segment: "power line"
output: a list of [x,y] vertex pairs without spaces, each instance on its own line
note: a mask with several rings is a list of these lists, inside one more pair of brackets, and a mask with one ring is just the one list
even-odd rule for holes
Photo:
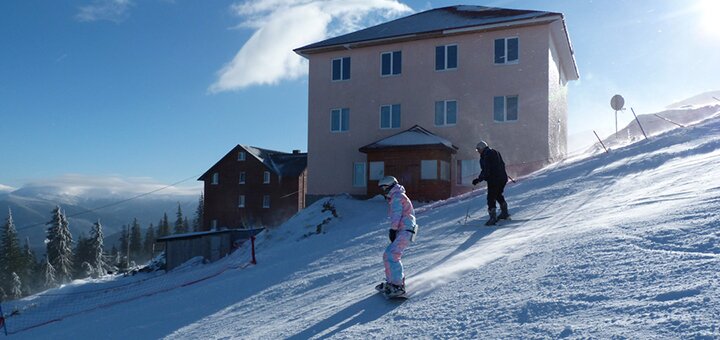
[[[65,216],[69,218],[93,212],[110,207],[122,204],[142,197],[147,196],[160,191],[198,177],[198,175],[195,175],[176,182],[157,189],[134,196],[129,198],[114,202],[110,203],[97,207],[79,212]],[[48,223],[38,223],[30,225],[15,229],[19,231],[28,229],[40,226],[46,225]]]

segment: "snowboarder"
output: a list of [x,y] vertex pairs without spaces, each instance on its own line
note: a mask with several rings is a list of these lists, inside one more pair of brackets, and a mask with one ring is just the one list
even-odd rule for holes
[[[510,219],[507,203],[503,195],[504,188],[508,180],[504,162],[500,153],[494,149],[490,148],[486,142],[481,140],[476,146],[476,150],[480,155],[480,161],[481,172],[479,176],[471,182],[474,186],[484,180],[487,181],[488,188],[487,191],[487,200],[489,219],[485,224],[489,226],[496,224],[499,219]],[[496,215],[496,202],[500,204],[501,211],[500,215]]]
[[389,204],[389,208],[388,212],[390,219],[390,223],[389,236],[391,244],[385,249],[383,256],[386,280],[375,287],[378,291],[382,292],[388,297],[398,297],[405,294],[404,275],[403,266],[401,260],[402,254],[409,244],[414,238],[417,228],[414,209],[410,200],[406,194],[405,188],[399,184],[396,178],[392,176],[386,176],[379,181],[378,185]]

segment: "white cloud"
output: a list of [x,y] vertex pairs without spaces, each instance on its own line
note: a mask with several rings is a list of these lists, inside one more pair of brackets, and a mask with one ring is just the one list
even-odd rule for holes
[[191,195],[198,196],[202,189],[194,182],[194,176],[192,179],[195,186],[189,187],[171,186],[165,183],[160,183],[152,178],[142,177],[125,178],[118,176],[93,176],[77,174],[66,174],[56,178],[41,180],[25,184],[20,190],[25,193],[48,195],[98,197],[105,198],[115,196],[125,197],[139,195],[154,192],[153,195]]
[[0,193],[5,192],[10,192],[15,190],[15,188],[11,187],[6,185],[0,184]]
[[295,79],[307,74],[307,61],[294,53],[293,49],[334,36],[357,30],[411,12],[411,8],[396,0],[259,0],[240,3],[232,6],[232,10],[244,20],[240,26],[255,29],[253,35],[241,48],[234,58],[218,72],[218,79],[210,88],[210,92],[218,92],[236,90],[255,85],[271,85],[283,80]]
[[92,4],[79,7],[79,11],[75,18],[78,20],[84,22],[88,22],[105,20],[115,22],[120,22],[124,20],[128,17],[128,10],[134,4],[129,0],[95,0]]

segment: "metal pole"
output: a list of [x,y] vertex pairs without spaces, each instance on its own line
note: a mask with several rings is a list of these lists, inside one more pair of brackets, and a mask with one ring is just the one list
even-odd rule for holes
[[607,149],[602,141],[598,135],[595,131],[594,129],[593,131],[596,137],[597,138],[604,149],[606,153],[609,153]]
[[675,122],[667,118],[661,116],[657,114],[654,114],[655,116],[673,124],[677,125],[677,126],[685,128],[685,126],[681,124]]
[[635,113],[633,108],[631,106],[631,110],[633,114],[634,115],[637,122],[646,140],[648,138],[636,114]]

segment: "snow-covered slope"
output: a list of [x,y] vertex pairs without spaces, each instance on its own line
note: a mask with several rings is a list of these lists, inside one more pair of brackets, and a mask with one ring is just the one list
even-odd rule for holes
[[[79,282],[18,303],[3,303],[6,314],[16,306],[21,313],[6,320],[14,339],[70,338],[75,339],[234,338],[265,339],[348,338],[720,338],[720,215],[720,119],[713,118],[693,126],[677,129],[612,150],[569,159],[521,179],[507,187],[506,194],[514,220],[496,228],[483,227],[485,205],[484,188],[446,201],[416,207],[420,230],[417,241],[408,248],[404,260],[411,299],[404,302],[386,300],[372,289],[383,277],[381,254],[387,243],[386,203],[380,198],[362,201],[340,196],[331,201],[340,217],[321,211],[324,201],[318,201],[279,228],[260,234],[257,244],[258,265],[247,266],[247,247],[214,264],[188,266],[164,275],[142,274],[129,278],[107,278],[102,282]],[[19,325],[44,318],[57,321],[21,331]],[[136,287],[114,290],[109,287],[138,282]],[[123,297],[111,301],[104,295]]]

